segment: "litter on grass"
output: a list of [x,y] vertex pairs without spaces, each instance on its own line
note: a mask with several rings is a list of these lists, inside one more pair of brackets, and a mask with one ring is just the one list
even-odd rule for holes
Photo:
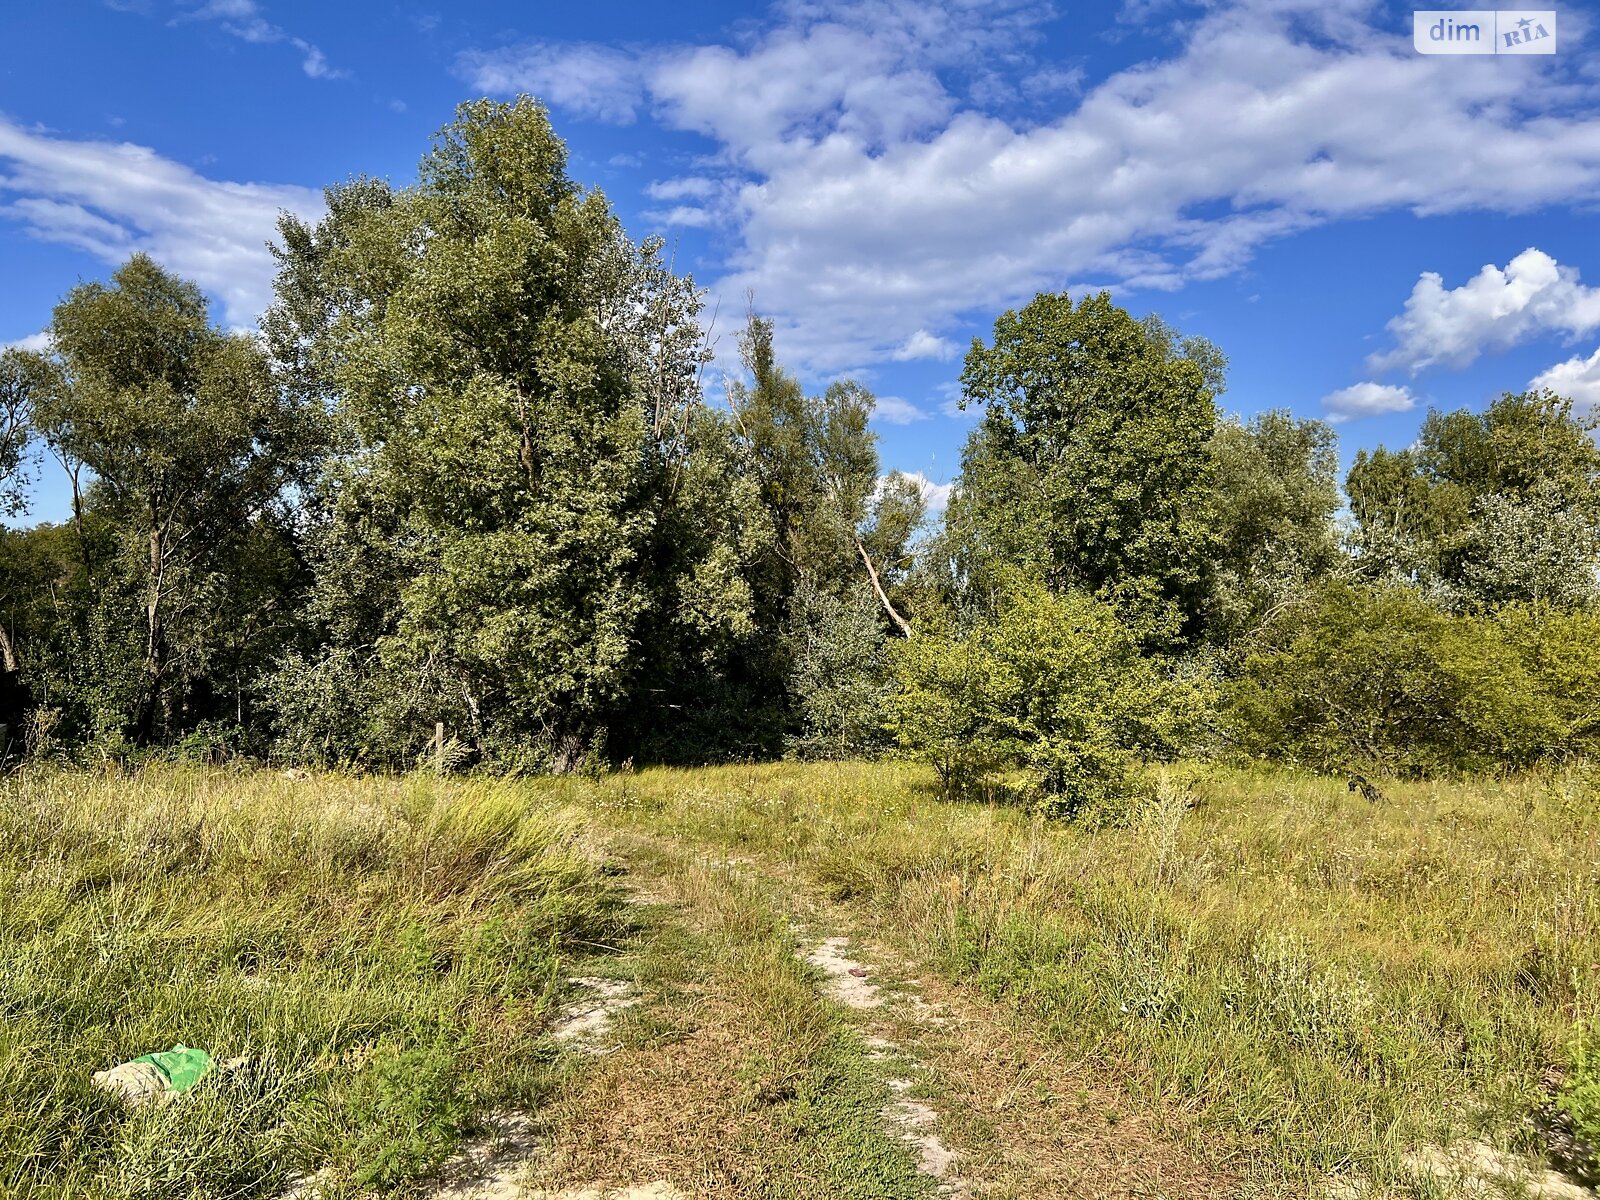
[[206,1051],[178,1044],[170,1050],[143,1055],[109,1069],[94,1073],[90,1080],[95,1087],[120,1097],[130,1108],[164,1101],[190,1089],[213,1069],[213,1060]]

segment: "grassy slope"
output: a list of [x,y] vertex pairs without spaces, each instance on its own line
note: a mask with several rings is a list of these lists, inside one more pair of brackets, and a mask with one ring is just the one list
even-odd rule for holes
[[1016,1007],[1063,1045],[1122,1076],[1147,1105],[1193,1108],[1256,1188],[1290,1195],[1319,1189],[1330,1173],[1350,1172],[1406,1189],[1405,1151],[1470,1131],[1527,1145],[1522,1118],[1540,1099],[1540,1077],[1563,1056],[1575,1018],[1600,1011],[1600,802],[1579,775],[1468,785],[1401,785],[1373,806],[1332,780],[1211,770],[1173,779],[1168,806],[1141,829],[1095,832],[1034,822],[1014,811],[939,803],[921,772],[892,766],[778,765],[613,777],[598,784],[544,783],[534,790],[564,795],[650,834],[767,857],[846,903],[907,952]]

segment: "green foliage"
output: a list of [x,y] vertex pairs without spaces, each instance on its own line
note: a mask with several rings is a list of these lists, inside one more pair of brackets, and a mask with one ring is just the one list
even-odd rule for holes
[[932,764],[948,789],[995,783],[1001,771],[1022,769],[1032,793],[1049,813],[1122,821],[1141,803],[1147,786],[1138,769],[1141,760],[1169,753],[1192,737],[1206,718],[1209,700],[1204,685],[1172,677],[1158,662],[1141,653],[1140,640],[1111,607],[1079,591],[1055,595],[1037,581],[1013,573],[996,601],[996,612],[962,631],[929,623],[896,649],[899,692],[893,707],[901,744]]
[[[1247,656],[1231,694],[1231,721],[1240,749],[1255,755],[1282,755],[1329,770],[1372,769],[1408,775],[1527,765],[1565,744],[1574,722],[1563,723],[1555,697],[1540,681],[1536,660],[1541,637],[1535,617],[1525,628],[1526,659],[1492,620],[1443,613],[1414,590],[1394,586],[1372,590],[1332,583],[1311,601],[1283,615]],[[1571,635],[1557,626],[1549,634],[1558,640]]]
[[385,1045],[376,1052],[339,1099],[339,1118],[348,1126],[342,1148],[352,1178],[358,1187],[388,1189],[425,1173],[442,1163],[454,1148],[470,1112],[455,1056],[443,1049],[416,1047],[403,1049]]
[[[684,486],[699,471],[700,440],[714,456],[722,443],[698,412],[699,293],[663,265],[660,242],[631,245],[599,192],[584,192],[565,175],[566,151],[539,105],[464,104],[406,190],[361,180],[330,192],[329,216],[314,230],[286,217],[277,304],[265,326],[288,378],[334,406],[346,435],[343,450],[318,487],[311,550],[318,576],[311,614],[323,630],[325,675],[360,660],[385,690],[414,700],[352,740],[348,720],[318,721],[324,709],[284,703],[278,713],[290,744],[337,744],[339,753],[404,763],[441,720],[489,759],[541,757],[546,764],[568,761],[623,716],[651,667],[640,647],[661,645],[662,605],[679,606],[693,631],[664,641],[672,652],[688,639],[715,664],[745,627],[746,610],[737,593],[705,594],[741,570],[749,549],[718,516],[735,497]],[[683,528],[673,509],[686,499],[702,503],[705,537],[679,542],[658,535]],[[289,661],[274,693],[283,699],[307,667]]]
[[1199,340],[1179,341],[1164,327],[1134,319],[1102,293],[1075,304],[1066,294],[1045,294],[997,319],[992,345],[975,341],[963,369],[964,403],[982,403],[985,416],[964,451],[961,490],[949,509],[956,550],[981,575],[990,565],[1011,564],[1036,572],[1055,591],[1079,589],[1116,603],[1142,624],[1174,615],[1191,628],[1200,618],[1215,541],[1208,510],[1211,467],[1208,446],[1216,424],[1215,394],[1222,367],[1216,349]]
[[1569,1070],[1556,1101],[1557,1108],[1571,1122],[1573,1138],[1586,1152],[1584,1159],[1571,1164],[1582,1171],[1583,1181],[1592,1185],[1600,1182],[1600,1026],[1593,1025],[1586,1027],[1581,1025],[1575,1030],[1571,1045],[1571,1061]]
[[51,363],[42,356],[13,348],[0,351],[0,516],[15,517],[26,509],[26,488],[29,480],[26,468],[26,455],[31,437],[32,406],[35,399],[53,383]]
[[1340,569],[1339,545],[1333,517],[1340,504],[1335,436],[1330,426],[1315,420],[1298,421],[1286,410],[1270,410],[1244,422],[1230,418],[1220,422],[1209,446],[1213,465],[1213,521],[1217,540],[1216,567],[1206,620],[1209,637],[1224,647],[1250,636],[1275,612],[1297,600],[1310,586]]
[[1555,718],[1551,751],[1573,757],[1600,757],[1600,608],[1567,609],[1546,604],[1510,605],[1496,612],[1485,635],[1502,637],[1514,649],[1540,697],[1549,705]]
[[[84,724],[115,740],[125,734],[141,744],[168,738],[229,706],[241,716],[247,691],[288,621],[298,566],[289,547],[288,494],[306,479],[322,435],[318,415],[276,387],[265,355],[255,338],[214,330],[200,289],[167,273],[145,255],[136,255],[105,284],[77,286],[55,309],[51,326],[53,359],[39,365],[32,405],[38,433],[67,470],[74,486],[77,554],[60,565],[78,604],[60,632],[90,657],[101,679],[139,675],[136,691],[92,696],[96,676],[75,669],[58,676],[84,711]],[[85,470],[94,480],[86,495],[77,486]]]
[[874,753],[886,743],[885,715],[892,691],[881,605],[864,582],[841,598],[804,581],[794,597],[791,627],[794,631],[792,686],[797,700],[800,731],[790,742],[795,750],[809,757],[841,759]]
[[1503,395],[1480,414],[1464,410],[1429,413],[1413,449],[1358,451],[1346,484],[1356,524],[1352,541],[1358,566],[1368,579],[1406,582],[1422,588],[1446,606],[1460,608],[1524,601],[1577,607],[1597,597],[1596,569],[1600,562],[1600,449],[1589,435],[1594,423],[1574,418],[1571,402],[1546,391]]
[[200,289],[137,254],[107,281],[73,288],[54,311],[49,352],[0,354],[0,516],[19,514],[34,461],[56,460],[72,490],[70,523],[0,532],[0,757],[74,755],[90,761],[266,755],[324,764],[562,772],[635,757],[670,761],[875,752],[892,710],[900,737],[957,782],[1021,772],[1054,809],[1107,811],[1135,789],[1132,763],[1183,742],[1207,707],[1204,675],[1238,675],[1230,695],[1236,741],[1248,753],[1421,774],[1600,752],[1600,626],[1600,451],[1569,402],[1544,391],[1504,396],[1480,412],[1430,413],[1412,448],[1359,453],[1349,474],[1350,538],[1339,546],[1333,430],[1282,411],[1218,420],[1227,362],[1217,347],[1095,296],[1038,295],[973,343],[962,370],[963,403],[983,406],[942,528],[922,538],[925,502],[915,478],[881,471],[867,389],[843,380],[812,393],[778,360],[776,323],[751,312],[725,406],[706,404],[700,377],[711,358],[694,280],[676,274],[660,239],[630,242],[603,194],[575,183],[545,108],[528,98],[463,104],[404,187],[361,177],[329,189],[322,220],[281,220],[276,299],[257,338],[214,329]]

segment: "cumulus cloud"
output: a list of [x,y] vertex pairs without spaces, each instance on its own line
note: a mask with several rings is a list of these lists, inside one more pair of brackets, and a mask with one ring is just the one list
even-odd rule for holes
[[53,345],[53,339],[49,332],[43,331],[6,343],[0,343],[0,350],[11,349],[16,349],[40,353],[49,351]]
[[528,92],[575,115],[616,124],[632,123],[644,98],[639,60],[632,54],[594,44],[558,45],[537,42],[498,50],[464,52],[458,61],[458,69],[476,89],[489,93]]
[[1561,265],[1545,252],[1531,247],[1510,260],[1504,270],[1489,263],[1463,285],[1448,290],[1438,272],[1421,274],[1403,311],[1386,325],[1397,341],[1394,349],[1369,357],[1369,366],[1375,371],[1403,367],[1414,373],[1434,365],[1465,367],[1485,352],[1502,351],[1541,334],[1583,335],[1600,327],[1600,289],[1583,286],[1575,269]]
[[1583,412],[1600,415],[1600,348],[1587,358],[1577,356],[1551,367],[1534,378],[1529,384],[1529,388],[1546,388],[1572,400],[1576,409]]
[[1386,385],[1368,381],[1359,383],[1333,392],[1323,398],[1322,403],[1330,421],[1336,423],[1370,416],[1408,411],[1416,405],[1416,399],[1409,389],[1402,385]]
[[181,16],[178,20],[194,20],[215,22],[230,35],[244,41],[257,44],[286,43],[300,53],[302,69],[307,76],[316,79],[338,79],[346,73],[332,68],[322,50],[305,39],[292,35],[267,20],[255,0],[209,0],[205,4]]
[[929,415],[917,406],[902,398],[893,396],[877,396],[871,419],[887,421],[892,424],[905,425],[925,418]]
[[1362,0],[1240,0],[1208,7],[1181,27],[1187,38],[1165,59],[1132,65],[1085,89],[1068,112],[1042,124],[987,105],[975,61],[1005,61],[1008,74],[1023,79],[1039,8],[813,0],[781,6],[765,26],[725,44],[628,49],[553,44],[463,57],[462,72],[488,91],[534,90],[577,111],[628,119],[646,112],[665,127],[702,134],[712,145],[704,161],[729,185],[718,200],[737,239],[718,289],[732,297],[752,289],[815,370],[889,359],[915,335],[1011,304],[1039,289],[1091,284],[1164,289],[1238,270],[1263,243],[1319,224],[1392,210],[1524,212],[1543,205],[1586,201],[1600,184],[1600,145],[1590,113],[1600,87],[1562,62],[1499,60],[1491,65],[1414,54],[1408,32],[1390,29],[1379,5]]
[[13,220],[39,240],[72,246],[110,264],[119,264],[135,251],[144,251],[175,272],[195,281],[222,300],[226,322],[236,326],[252,324],[270,300],[274,264],[267,248],[281,210],[314,219],[323,209],[321,193],[305,187],[211,180],[149,148],[129,143],[66,139],[17,125],[0,116],[0,220]]
[[929,517],[937,519],[945,512],[956,484],[952,483],[937,483],[928,478],[923,472],[898,472],[915,483],[926,504]]
[[935,335],[923,329],[918,329],[891,353],[890,357],[896,361],[909,361],[923,359],[947,360],[955,356],[957,349],[956,345],[947,339]]

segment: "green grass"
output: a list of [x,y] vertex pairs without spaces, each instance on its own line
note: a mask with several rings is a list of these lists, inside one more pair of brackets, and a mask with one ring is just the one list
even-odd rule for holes
[[822,764],[646,772],[598,782],[537,784],[654,835],[771,858],[873,919],[888,937],[956,979],[1011,1003],[1065,1044],[1125,1079],[1140,1103],[1198,1109],[1217,1154],[1264,1192],[1306,1195],[1341,1175],[1427,1196],[1405,1165],[1407,1152],[1471,1133],[1516,1149],[1536,1149],[1524,1118],[1546,1100],[1540,1080],[1569,1057],[1575,1020],[1600,1008],[1600,796],[1584,771],[1469,784],[1399,784],[1376,806],[1347,791],[1342,781],[1290,774],[1207,769],[1173,773],[1162,807],[1135,829],[1091,831],[1033,820],[1015,810],[943,803],[922,772],[905,767]]
[[[328,1169],[328,1194],[399,1189],[447,1157],[477,1113],[501,1105],[537,1106],[555,1054],[541,1032],[565,949],[611,938],[618,920],[606,886],[573,848],[571,829],[503,786],[327,779],[296,783],[268,774],[152,770],[133,777],[30,773],[6,780],[0,798],[0,1194],[48,1197],[197,1197],[272,1194],[296,1174]],[[203,1083],[181,1104],[129,1113],[90,1086],[91,1072],[178,1042],[266,1064],[247,1084]]]
[[[1160,807],[1135,828],[1096,831],[1035,820],[1013,809],[941,802],[924,771],[895,765],[780,764],[515,783],[329,777],[295,783],[270,775],[157,769],[133,776],[36,772],[0,786],[0,1194],[99,1198],[270,1195],[295,1174],[331,1168],[329,1194],[406,1193],[495,1107],[548,1113],[554,1138],[585,1128],[557,1118],[600,1102],[543,1033],[570,959],[623,946],[657,996],[628,1016],[629,1054],[598,1060],[603,1073],[655,1048],[688,1105],[716,1086],[696,1153],[720,1154],[719,1119],[747,1137],[720,1177],[770,1195],[914,1195],[919,1185],[878,1119],[883,1081],[793,955],[792,912],[833,904],[900,952],[1013,1009],[1030,1027],[1121,1086],[1133,1111],[1197,1116],[1195,1149],[1268,1195],[1321,1194],[1331,1176],[1361,1177],[1396,1194],[1434,1195],[1406,1169],[1407,1153],[1469,1134],[1528,1152],[1549,1069],[1567,1069],[1574,1112],[1592,1109],[1592,1060],[1574,1061],[1578,1025],[1600,1013],[1600,804],[1594,776],[1579,770],[1502,781],[1396,785],[1374,806],[1335,781],[1293,774],[1194,768],[1171,772]],[[203,1088],[181,1105],[129,1114],[90,1088],[91,1072],[178,1041],[271,1064],[261,1080]],[[684,928],[658,930],[643,950],[607,879],[579,849],[578,832],[659,849],[685,891]],[[748,856],[756,890],[705,864]],[[676,1067],[698,1046],[704,1076]]]

